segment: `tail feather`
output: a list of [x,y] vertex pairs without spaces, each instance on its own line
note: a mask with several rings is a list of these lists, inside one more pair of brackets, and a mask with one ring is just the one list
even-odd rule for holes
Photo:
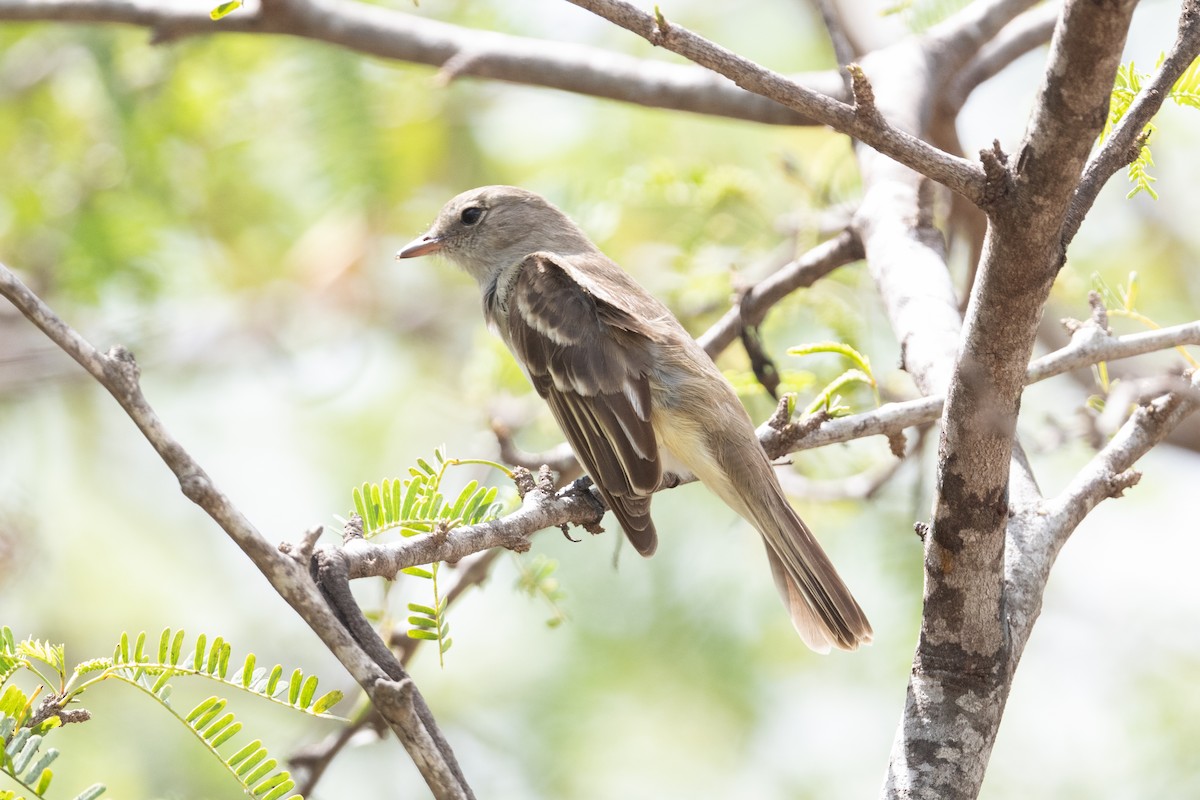
[[816,652],[828,653],[832,646],[851,651],[871,642],[873,633],[864,613],[807,527],[778,489],[763,506],[748,510],[750,520],[763,536],[775,582],[794,627],[805,643]]

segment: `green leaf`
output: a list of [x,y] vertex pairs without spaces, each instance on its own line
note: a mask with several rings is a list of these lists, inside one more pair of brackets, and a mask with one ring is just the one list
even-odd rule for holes
[[818,353],[832,353],[840,355],[848,359],[860,370],[867,375],[872,375],[869,359],[851,346],[845,343],[829,341],[796,346],[788,349],[788,355],[803,356]]
[[463,512],[478,486],[478,482],[472,479],[464,488],[454,503],[448,515],[451,518],[460,518]]
[[[295,782],[289,779],[280,784],[267,794],[262,797],[262,800],[279,800],[283,795],[292,790],[295,786]],[[299,800],[303,800],[299,795],[295,795]],[[280,774],[286,776],[289,774],[285,772]]]
[[311,709],[314,714],[323,714],[343,699],[344,695],[340,690],[332,690],[316,700]]
[[[39,795],[43,795],[48,791],[53,775],[53,770],[43,768],[36,773],[32,773],[38,775],[38,779],[34,787],[35,794]],[[50,751],[56,753],[57,751]]]
[[93,784],[73,799],[76,800],[94,800],[104,793],[106,790],[106,786],[102,784]]
[[171,636],[171,630],[168,626],[161,631],[158,649],[158,663],[163,664],[167,663],[170,650]]
[[153,695],[161,697],[161,693],[163,689],[167,684],[172,674],[170,671],[162,671],[150,688]]
[[277,773],[261,783],[253,787],[252,792],[255,795],[264,795],[264,799],[278,789],[282,784],[288,784],[283,790],[283,792],[289,791],[295,784],[290,779],[289,775],[285,770]]
[[369,494],[369,484],[364,483],[362,488],[355,487],[353,491],[353,500],[356,512],[363,521],[364,529],[369,530],[369,521],[370,517],[367,513],[363,495],[364,491]]
[[241,0],[229,0],[220,4],[210,11],[210,18],[215,21],[219,20],[228,15],[242,6]]
[[436,632],[421,629],[411,629],[407,631],[408,638],[436,641],[440,638]]
[[261,764],[244,778],[244,783],[248,785],[253,784],[258,781],[267,774],[274,770],[278,762],[274,759],[269,758]]
[[432,572],[417,566],[403,568],[401,572],[408,575],[432,580],[433,576]]
[[857,369],[850,369],[843,373],[826,387],[805,409],[805,414],[811,414],[823,408],[833,414],[833,399],[839,390],[848,385],[856,382],[860,382],[874,387],[874,382],[870,376]]
[[377,529],[383,526],[384,522],[384,516],[380,488],[377,484],[371,484],[369,511],[371,515],[371,529]]
[[289,682],[288,695],[288,701],[289,705],[296,705],[301,690],[303,678],[303,672],[298,668],[293,671]]
[[253,748],[250,753],[245,757],[240,759],[241,763],[236,769],[236,775],[245,782],[244,775],[250,771],[267,757],[268,753],[266,749],[262,747],[260,740],[256,740],[252,744],[242,749]]
[[231,712],[226,713],[205,726],[202,732],[202,737],[211,743],[211,740],[235,722],[235,715]]
[[236,767],[252,755],[260,750],[261,746],[261,740],[256,739],[243,747],[226,760],[226,764],[232,767]]
[[422,476],[418,476],[413,478],[408,482],[408,486],[404,496],[404,500],[400,515],[400,519],[408,519],[411,515],[412,509],[424,486],[426,479]]
[[273,668],[270,674],[266,685],[263,692],[268,696],[274,696],[283,672],[283,667],[277,663]]
[[318,681],[316,675],[310,675],[304,682],[300,692],[298,706],[303,709],[307,709],[311,704],[316,692]]
[[420,469],[430,476],[434,476],[436,474],[436,470],[430,465],[428,461],[423,458],[418,458],[417,463]]
[[190,726],[197,719],[208,712],[213,706],[219,703],[223,703],[219,697],[211,696],[195,706],[189,714],[185,716],[185,720]]
[[247,688],[251,685],[254,673],[256,658],[253,653],[248,653],[244,662],[241,673],[241,684],[243,688]]
[[390,524],[396,521],[398,508],[393,505],[393,497],[392,486],[393,482],[389,479],[385,479],[382,484],[381,498],[383,507],[384,517],[385,524]]
[[227,704],[226,700],[222,698],[215,698],[216,702],[210,704],[206,701],[207,706],[192,722],[192,727],[198,731],[205,727],[223,711]]
[[407,621],[411,624],[418,627],[428,629],[436,629],[438,626],[437,622],[433,619],[417,616],[409,616]]
[[409,603],[407,607],[411,611],[431,617],[435,617],[437,615],[437,611],[433,607],[415,603]]
[[182,650],[182,646],[185,638],[185,633],[182,629],[176,632],[171,644],[170,655],[170,664],[174,665],[178,664]]
[[212,740],[211,744],[214,749],[219,747],[241,731],[243,726],[241,722],[236,722],[227,728],[219,735]]
[[207,642],[206,635],[202,633],[198,636],[193,659],[193,670],[196,672],[201,672],[205,661],[205,655],[207,651]]

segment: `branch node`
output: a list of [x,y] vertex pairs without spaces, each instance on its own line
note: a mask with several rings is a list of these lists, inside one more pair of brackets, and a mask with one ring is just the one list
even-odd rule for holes
[[880,117],[876,104],[873,88],[861,66],[857,63],[851,63],[845,67],[850,77],[854,111],[856,116],[864,121],[877,122]]
[[670,34],[671,30],[671,25],[666,19],[657,3],[654,8],[654,23],[649,36],[648,41],[654,46],[662,46]]
[[201,469],[197,468],[179,475],[179,482],[182,493],[193,502],[204,508],[208,498],[213,489],[211,482],[206,474]]
[[780,398],[775,411],[768,420],[767,423],[770,428],[778,432],[783,432],[790,420],[790,408],[795,400],[795,394],[789,393]]
[[1107,309],[1101,296],[1097,290],[1089,290],[1088,297],[1089,306],[1091,307],[1091,322],[1101,331],[1107,335],[1111,335],[1111,330],[1109,326],[1109,321]]
[[105,355],[105,371],[110,378],[119,382],[126,390],[131,392],[136,391],[140,378],[140,368],[133,354],[128,349],[121,345],[114,345]]
[[537,490],[547,495],[552,495],[555,490],[553,470],[547,465],[543,464],[539,469],[536,481],[536,486]]
[[342,531],[343,544],[353,540],[364,538],[364,522],[361,516],[357,512],[353,512],[345,524]]
[[532,473],[526,468],[522,466],[515,466],[512,471],[512,478],[519,496],[523,500],[528,493],[534,490],[536,485]]
[[407,676],[398,681],[383,679],[376,681],[374,685],[371,699],[379,708],[384,717],[393,719],[408,717],[414,714],[414,701],[415,683]]
[[1011,177],[1007,169],[1008,157],[1003,151],[998,140],[994,140],[991,149],[982,149],[979,154],[985,176],[985,181],[982,202],[985,206],[995,204],[1008,194],[1011,187]]
[[1118,498],[1123,496],[1124,491],[1138,484],[1141,477],[1141,473],[1134,469],[1128,469],[1120,473],[1112,475],[1107,480],[1108,498]]
[[323,533],[323,526],[317,525],[311,527],[306,530],[297,544],[286,541],[279,542],[278,549],[281,553],[291,556],[297,563],[308,564],[310,560],[318,540]]

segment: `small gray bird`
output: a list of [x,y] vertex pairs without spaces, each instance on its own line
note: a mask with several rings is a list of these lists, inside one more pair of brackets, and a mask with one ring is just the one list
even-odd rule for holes
[[658,537],[649,513],[653,493],[675,477],[692,474],[762,534],[775,581],[796,630],[809,647],[824,654],[833,645],[850,651],[872,640],[868,620],[811,533],[787,501],[746,412],[729,383],[707,355],[667,309],[589,241],[571,219],[536,193],[508,186],[488,186],[464,192],[447,203],[427,233],[400,250],[397,259],[440,252],[475,278],[482,289],[484,315],[518,360],[634,547],[645,557],[654,553]]

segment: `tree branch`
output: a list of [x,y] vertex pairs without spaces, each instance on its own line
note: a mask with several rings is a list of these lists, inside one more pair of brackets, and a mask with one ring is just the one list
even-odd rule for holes
[[924,614],[905,709],[894,744],[884,794],[975,798],[979,791],[1014,669],[1005,622],[1005,535],[1009,520],[1008,492],[1017,413],[1039,319],[1062,256],[1060,237],[1067,206],[1101,123],[1135,2],[1096,3],[1069,0],[1057,27],[1039,95],[1016,164],[995,159],[989,169],[1010,184],[1008,190],[988,206],[989,229],[944,410],[936,502],[931,533],[926,537]]
[[1015,19],[1036,4],[1039,0],[984,0],[972,3],[931,28],[925,35],[925,49],[938,52],[938,57],[951,72],[956,72]]
[[1016,18],[991,41],[984,45],[977,53],[952,80],[942,99],[945,108],[951,116],[956,116],[972,92],[980,85],[996,75],[1022,55],[1050,41],[1061,7],[1060,3],[1047,3],[1037,6]]
[[[455,561],[477,551],[498,547],[521,551],[529,548],[528,537],[542,529],[567,525],[596,526],[604,514],[594,495],[574,484],[556,492],[547,481],[525,493],[521,510],[492,522],[457,528],[444,535],[427,535],[385,544],[356,540],[345,547],[350,578],[373,576],[392,578],[404,568],[439,561]],[[842,417],[790,421],[773,418],[757,428],[760,442],[771,459],[778,459],[790,453],[877,435],[893,437],[907,429],[936,421],[941,416],[945,398],[937,395],[904,402],[888,403],[870,412]],[[1136,356],[1185,344],[1200,345],[1200,321],[1143,334],[1094,336],[1080,332],[1065,348],[1042,358],[1030,366],[1028,383],[1049,379],[1084,365]],[[675,486],[691,482],[694,478],[687,477]]]
[[1088,513],[1104,499],[1117,496],[1138,481],[1140,474],[1132,469],[1135,463],[1161,441],[1189,415],[1200,409],[1200,375],[1193,375],[1181,391],[1167,393],[1136,409],[1113,438],[1074,478],[1058,496],[1043,503],[1019,509],[1010,526],[1010,553],[1006,569],[1006,583],[1009,587],[1009,621],[1014,662],[1022,652],[1041,608],[1043,594],[1052,567],[1062,547]]
[[385,699],[381,711],[416,763],[437,798],[469,798],[473,796],[454,757],[430,716],[419,713],[424,704],[414,685],[406,691],[407,703],[393,703],[392,683],[385,669],[368,657],[329,608],[310,578],[303,548],[284,547],[273,547],[228,499],[178,441],[173,438],[145,398],[138,385],[139,369],[131,354],[119,345],[103,356],[49,308],[5,266],[0,263],[0,293],[16,306],[29,320],[77,362],[111,394],[178,479],[184,494],[203,509],[231,538],[354,677],[378,708]]
[[[182,10],[154,0],[0,0],[0,20],[125,24],[150,29],[154,43],[164,43],[187,37],[225,33],[273,34],[295,36],[336,45],[359,53],[442,68],[441,80],[471,76],[556,89],[653,107],[780,125],[812,125],[813,119],[761,96],[741,90],[704,69],[637,58],[586,46],[468,29],[365,3],[322,0],[289,0],[252,11],[241,9],[214,23],[206,12]],[[795,76],[796,80],[826,95],[846,97],[840,76],[833,70]]]

